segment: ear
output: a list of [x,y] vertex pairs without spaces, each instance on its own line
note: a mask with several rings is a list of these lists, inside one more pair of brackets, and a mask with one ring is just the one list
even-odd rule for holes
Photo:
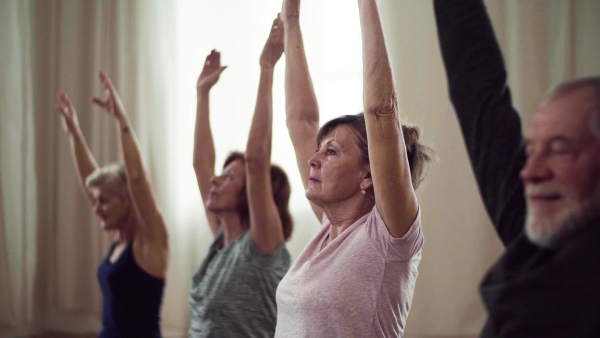
[[365,170],[363,172],[362,181],[361,179],[360,189],[367,191],[372,188],[373,184],[370,169],[370,165],[366,164],[365,166]]

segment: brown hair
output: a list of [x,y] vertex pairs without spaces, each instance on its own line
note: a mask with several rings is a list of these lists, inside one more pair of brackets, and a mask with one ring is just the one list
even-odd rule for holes
[[[402,124],[402,132],[405,144],[411,175],[411,181],[414,189],[416,190],[424,178],[427,164],[431,159],[431,149],[420,142],[420,133],[417,127]],[[322,126],[318,132],[317,137],[317,147],[319,147],[322,140],[331,130],[341,125],[346,125],[350,127],[354,134],[358,146],[361,151],[363,160],[369,164],[369,158],[366,126],[363,112],[355,115],[344,115],[329,121]]]
[[591,126],[592,130],[598,139],[600,140],[600,76],[591,76],[563,82],[559,84],[548,91],[542,96],[541,103],[544,103],[559,96],[581,90],[591,90],[595,102],[595,113],[592,117]]
[[[291,187],[287,176],[284,170],[277,165],[271,164],[270,172],[273,197],[282,223],[283,234],[286,241],[290,238],[293,230],[293,220],[288,208],[291,191]],[[249,217],[249,212],[246,193],[246,188],[244,184],[242,193],[243,195],[242,199],[244,202],[240,211],[242,219],[247,220]],[[232,152],[226,159],[222,168],[239,159],[243,163],[245,163],[245,155],[240,152]]]

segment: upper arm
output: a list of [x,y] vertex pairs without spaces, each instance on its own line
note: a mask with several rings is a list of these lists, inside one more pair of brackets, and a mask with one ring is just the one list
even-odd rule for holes
[[394,102],[391,106],[374,107],[365,112],[365,120],[367,128],[367,132],[370,167],[376,204],[378,210],[392,236],[397,238],[401,237],[407,232],[414,221],[418,211],[418,204],[415,192],[412,185],[410,170],[401,127],[397,115],[397,106]]
[[[298,167],[304,187],[307,188],[310,169],[308,161],[316,150],[316,137],[319,127],[319,110],[305,53],[302,34],[298,18],[287,18],[285,25],[285,43],[284,47],[286,60],[285,81],[286,111],[286,121],[290,137],[294,147]],[[311,207],[320,222],[322,216],[322,209],[310,202]]]
[[143,233],[143,237],[153,244],[164,248],[168,248],[168,233],[165,221],[156,201],[150,182],[144,173],[138,177],[130,179],[128,183],[131,195],[133,199],[132,203],[139,216],[144,224],[140,229]]
[[284,242],[284,237],[281,219],[273,197],[269,162],[246,155],[245,165],[246,177],[246,189],[250,221],[250,229],[252,241],[261,252],[268,253],[272,252]]
[[518,236],[523,228],[526,209],[522,185],[518,174],[526,159],[522,146],[521,122],[518,114],[512,105],[503,58],[484,5],[481,0],[465,0],[452,2],[436,0],[434,6],[442,56],[447,76],[450,97],[458,118],[478,187],[488,213],[501,239],[505,245]]
[[208,198],[208,194],[211,186],[210,179],[212,177],[215,175],[214,168],[214,164],[208,164],[195,162],[194,168],[201,197],[207,220],[209,224],[212,234],[216,236],[219,228],[219,222],[217,216],[206,208],[206,202]]
[[[290,137],[295,150],[297,164],[303,185],[304,189],[307,189],[310,170],[309,159],[313,156],[316,150],[316,138],[319,127],[318,124],[318,119],[292,119],[288,116],[287,124]],[[310,201],[311,208],[320,222],[321,221],[323,213],[322,209]],[[318,118],[318,113],[316,115]]]

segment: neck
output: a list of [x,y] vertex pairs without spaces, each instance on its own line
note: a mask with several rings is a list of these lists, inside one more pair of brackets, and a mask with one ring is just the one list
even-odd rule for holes
[[138,223],[134,216],[130,214],[119,229],[116,229],[113,234],[113,240],[121,244],[125,244],[131,242],[135,237],[137,231],[137,227]]
[[227,247],[230,243],[249,228],[248,222],[242,220],[239,213],[235,212],[236,213],[225,213],[218,215],[219,223],[223,230],[224,234],[223,248]]
[[333,240],[357,220],[371,211],[375,204],[372,196],[359,194],[347,200],[322,206],[323,211],[326,215],[330,222],[330,240]]

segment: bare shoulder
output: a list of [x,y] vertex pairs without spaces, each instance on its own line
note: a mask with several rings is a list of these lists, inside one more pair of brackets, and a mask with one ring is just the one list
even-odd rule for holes
[[169,254],[169,249],[163,245],[158,245],[151,241],[146,240],[141,236],[137,236],[132,242],[132,251],[134,260],[141,269],[150,275],[157,278],[165,278],[167,273]]

